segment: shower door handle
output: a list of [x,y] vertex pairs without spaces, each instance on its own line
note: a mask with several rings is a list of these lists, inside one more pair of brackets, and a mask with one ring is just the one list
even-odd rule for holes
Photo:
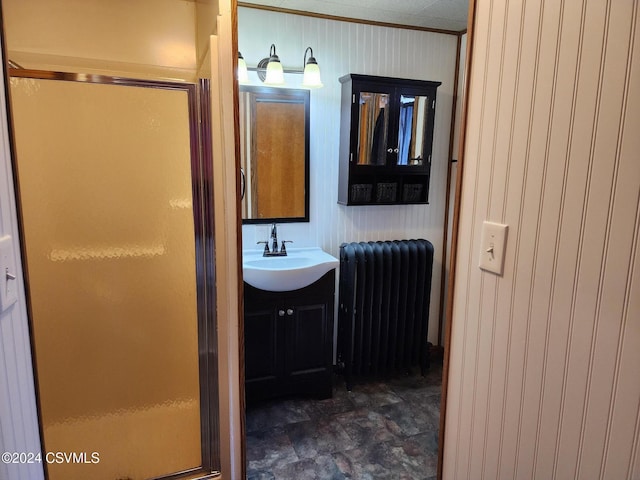
[[243,168],[240,168],[241,176],[241,200],[244,199],[246,187],[246,181],[245,174]]

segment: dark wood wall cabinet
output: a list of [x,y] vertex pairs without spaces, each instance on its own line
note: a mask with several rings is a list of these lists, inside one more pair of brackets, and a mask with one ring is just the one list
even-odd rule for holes
[[247,402],[294,394],[309,395],[318,398],[329,398],[332,394],[333,340],[335,280],[335,269],[308,287],[291,292],[269,292],[244,284],[245,389]]
[[423,81],[352,74],[339,78],[342,85],[338,203],[345,205],[422,204],[428,203],[428,198],[436,96],[436,91],[441,82]]

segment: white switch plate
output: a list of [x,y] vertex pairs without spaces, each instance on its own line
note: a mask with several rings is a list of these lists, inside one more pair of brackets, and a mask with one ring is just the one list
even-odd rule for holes
[[503,270],[504,258],[508,225],[485,221],[483,225],[481,244],[479,267],[484,270],[501,275]]
[[4,311],[17,301],[17,278],[11,279],[11,276],[16,276],[15,262],[13,249],[12,238],[8,235],[0,238],[0,311]]

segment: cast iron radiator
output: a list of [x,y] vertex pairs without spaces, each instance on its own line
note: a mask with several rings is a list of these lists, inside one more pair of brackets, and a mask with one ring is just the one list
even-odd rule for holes
[[429,366],[429,352],[427,336],[433,257],[433,246],[427,239],[375,242],[345,243],[340,246],[340,274],[337,357],[338,365],[343,368],[347,389],[351,390],[353,376],[383,373],[393,370],[409,370],[419,364],[423,375]]

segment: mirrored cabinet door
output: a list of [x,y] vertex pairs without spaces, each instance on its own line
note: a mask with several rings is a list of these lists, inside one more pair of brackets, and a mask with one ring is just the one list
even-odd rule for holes
[[389,93],[360,92],[359,97],[359,122],[357,152],[357,164],[362,165],[386,165],[387,161],[387,156],[389,133],[389,117],[390,97]]
[[422,166],[429,160],[425,154],[427,127],[427,121],[429,113],[429,96],[409,95],[402,94],[399,98],[399,112],[398,125],[397,146],[394,150],[397,160],[397,165],[416,166]]

